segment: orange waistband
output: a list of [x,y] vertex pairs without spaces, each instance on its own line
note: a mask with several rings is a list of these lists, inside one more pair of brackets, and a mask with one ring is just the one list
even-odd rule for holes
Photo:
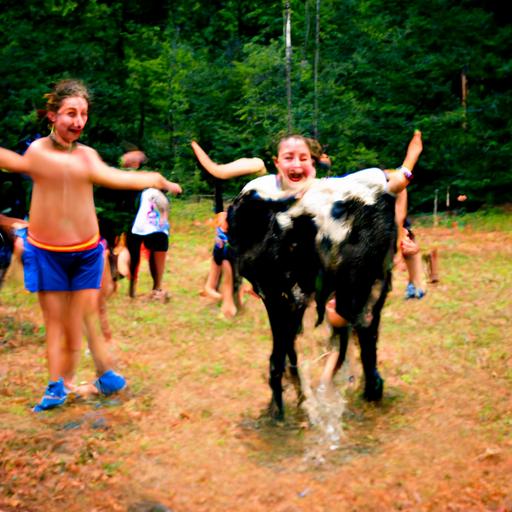
[[81,243],[71,245],[59,246],[44,243],[40,242],[35,239],[29,234],[27,235],[27,239],[32,245],[41,249],[47,250],[55,252],[72,252],[83,251],[95,248],[99,244],[100,238],[99,232],[90,239]]

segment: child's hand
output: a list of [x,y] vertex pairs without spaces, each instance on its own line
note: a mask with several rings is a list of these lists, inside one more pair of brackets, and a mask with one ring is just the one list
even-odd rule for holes
[[182,193],[182,188],[177,183],[171,182],[166,180],[165,189],[169,192],[176,195]]
[[402,241],[400,245],[401,252],[404,257],[412,256],[418,253],[419,252],[419,248],[417,244],[412,240],[408,237],[407,237],[402,240]]
[[23,229],[27,227],[28,227],[28,222],[23,220],[17,220],[19,221],[15,221],[12,225],[12,229],[14,230]]

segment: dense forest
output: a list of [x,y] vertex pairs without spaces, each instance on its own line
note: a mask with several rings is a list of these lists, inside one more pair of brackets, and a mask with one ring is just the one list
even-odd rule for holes
[[[512,20],[504,2],[479,0],[405,0],[291,0],[287,2],[264,0],[126,0],[46,0],[42,2],[5,0],[0,15],[0,64],[3,74],[0,95],[0,145],[21,151],[37,133],[47,134],[46,122],[37,116],[52,83],[67,76],[83,79],[93,93],[89,124],[82,141],[95,147],[106,161],[114,165],[124,150],[136,146],[148,153],[149,165],[181,183],[187,194],[212,194],[212,185],[196,164],[189,146],[192,139],[198,140],[218,162],[251,155],[264,157],[270,170],[274,139],[279,134],[290,130],[319,138],[333,160],[333,171],[339,175],[369,166],[398,166],[414,127],[424,132],[425,148],[412,194],[412,207],[430,210],[437,190],[443,201],[447,190],[453,197],[462,192],[469,197],[468,205],[497,204],[509,201],[512,190],[511,145],[512,112],[511,63]],[[285,27],[289,14],[291,47],[286,48]],[[240,182],[228,185],[226,194],[238,190]]]

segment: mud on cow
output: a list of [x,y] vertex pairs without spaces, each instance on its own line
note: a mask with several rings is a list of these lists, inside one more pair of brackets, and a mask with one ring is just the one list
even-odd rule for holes
[[[381,188],[340,178],[329,178],[315,181],[300,198],[267,194],[256,186],[243,191],[235,200],[229,211],[229,236],[236,255],[234,267],[235,276],[247,278],[263,301],[267,311],[273,338],[269,383],[272,390],[271,412],[274,417],[282,418],[284,414],[282,379],[287,358],[290,372],[297,386],[299,400],[302,399],[295,346],[295,339],[302,327],[303,316],[308,305],[313,299],[317,302],[317,326],[324,318],[326,302],[335,294],[336,311],[347,320],[358,336],[365,379],[364,396],[369,402],[381,399],[383,392],[383,381],[377,370],[377,344],[381,311],[390,286],[392,262],[396,240],[394,213],[395,199]],[[349,326],[333,330],[340,342],[340,365],[345,357]]]

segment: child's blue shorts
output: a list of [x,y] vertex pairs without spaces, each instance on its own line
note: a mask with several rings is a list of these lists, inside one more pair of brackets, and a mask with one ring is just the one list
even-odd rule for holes
[[24,269],[24,277],[25,287],[29,292],[50,291],[74,291],[86,289],[100,289],[101,282],[104,266],[104,248],[100,243],[93,248],[71,252],[61,252],[38,248],[25,237],[24,242],[24,250],[22,258]]

